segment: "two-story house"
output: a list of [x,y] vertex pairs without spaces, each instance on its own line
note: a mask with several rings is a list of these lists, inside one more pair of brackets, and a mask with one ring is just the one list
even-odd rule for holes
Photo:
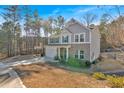
[[62,58],[67,59],[71,56],[72,57],[76,57],[74,58],[89,60],[91,62],[98,58],[100,53],[100,36],[99,31],[95,28],[90,29],[86,27],[85,26],[74,19],[71,19],[71,20],[67,22],[63,30],[60,34],[56,35],[51,35],[48,39],[48,45],[45,46],[45,55],[46,57],[54,59],[57,55],[61,60]]

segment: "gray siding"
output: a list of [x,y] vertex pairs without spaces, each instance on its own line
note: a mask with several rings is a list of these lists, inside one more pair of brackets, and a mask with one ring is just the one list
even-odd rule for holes
[[99,31],[96,30],[98,29],[93,29],[95,30],[91,31],[91,61],[93,61],[99,57],[100,53],[100,36]]
[[73,57],[75,57],[76,50],[83,50],[85,55],[85,59],[88,60],[90,60],[90,44],[76,44],[74,45],[75,44],[71,45],[71,48],[69,50],[69,55]]
[[89,37],[90,38],[89,32],[91,31],[89,31],[80,25],[78,24],[72,24],[71,27],[70,25],[68,29],[72,32],[71,39],[71,41],[74,42],[74,34],[78,34],[83,33],[85,34],[85,39],[86,41],[84,42],[89,42],[90,41]]
[[[70,25],[66,28],[70,29],[67,31],[65,28],[64,31],[60,34],[57,36],[61,38],[59,39],[63,39],[60,37],[63,35],[67,35],[71,36],[71,42],[74,42],[74,35],[77,34],[84,33],[85,35],[85,42],[91,42],[89,43],[81,43],[83,44],[79,43],[77,44],[75,43],[71,43],[65,44],[65,47],[67,45],[71,45],[71,47],[69,49],[69,56],[71,56],[75,57],[76,50],[83,50],[85,55],[85,59],[91,61],[91,62],[99,57],[100,51],[100,35],[98,30],[96,29],[95,29],[92,31],[81,25],[77,23],[74,23]],[[60,47],[60,46],[63,47],[64,45],[64,44],[60,44],[62,43],[58,44],[49,44],[50,47],[48,48],[57,46]],[[57,50],[53,50],[51,51],[55,51]],[[48,54],[49,56],[49,53]]]

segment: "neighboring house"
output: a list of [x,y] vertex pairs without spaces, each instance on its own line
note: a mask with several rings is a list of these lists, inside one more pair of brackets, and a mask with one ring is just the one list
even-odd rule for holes
[[63,30],[60,34],[56,35],[51,35],[48,39],[48,45],[45,46],[45,55],[46,57],[54,59],[57,55],[60,59],[68,59],[70,57],[76,57],[74,58],[89,60],[91,62],[98,58],[100,53],[100,35],[98,30],[96,29],[98,28],[92,28],[92,30],[86,27],[85,26],[74,19],[71,19],[71,20],[67,22]]

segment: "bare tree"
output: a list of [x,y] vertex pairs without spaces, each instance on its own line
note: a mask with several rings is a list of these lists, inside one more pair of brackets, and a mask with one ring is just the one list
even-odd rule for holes
[[[117,15],[115,16],[112,15],[110,11],[108,14],[108,12],[103,14],[102,18],[101,19],[105,21],[103,22],[107,25],[104,25],[104,29],[105,27],[104,31],[107,31],[104,33],[108,33],[106,35],[107,40],[113,47],[118,46],[124,43],[124,38],[123,37],[124,33],[123,29],[124,30],[122,27],[122,26],[124,22],[124,18],[120,10],[119,6],[111,6],[114,7],[116,9],[117,13]],[[104,23],[102,22],[101,22],[102,24]]]
[[83,15],[82,19],[84,23],[84,25],[85,23],[88,28],[96,19],[97,17],[95,14],[89,13],[85,13],[87,14]]

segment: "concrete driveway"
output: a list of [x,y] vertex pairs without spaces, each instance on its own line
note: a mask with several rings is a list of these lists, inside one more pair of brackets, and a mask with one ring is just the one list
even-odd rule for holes
[[0,79],[1,83],[0,81],[0,87],[3,88],[25,88],[25,87],[22,82],[20,78],[17,74],[12,68],[13,67],[19,65],[28,65],[29,64],[42,62],[43,64],[45,62],[44,58],[38,57],[30,59],[23,60],[17,61],[14,62],[13,59],[14,58],[15,61],[15,58],[17,59],[18,57],[17,58],[15,57],[13,57],[13,58],[9,58],[1,61],[0,64]]

